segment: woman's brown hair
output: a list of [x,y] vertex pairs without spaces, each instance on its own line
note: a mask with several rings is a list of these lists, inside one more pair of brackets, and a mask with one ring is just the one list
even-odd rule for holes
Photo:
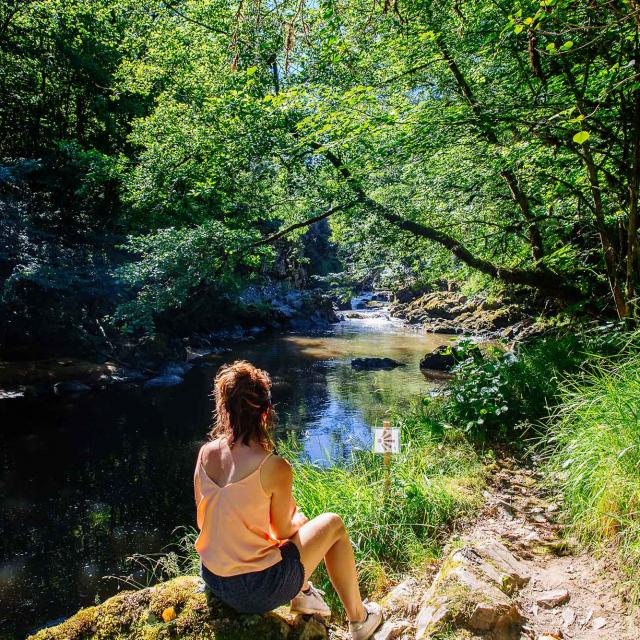
[[214,396],[216,405],[214,426],[210,432],[210,439],[225,437],[230,447],[238,442],[247,445],[253,440],[269,451],[273,448],[271,433],[276,417],[271,401],[271,380],[268,373],[243,360],[239,360],[227,365],[223,365],[216,374],[214,388]]

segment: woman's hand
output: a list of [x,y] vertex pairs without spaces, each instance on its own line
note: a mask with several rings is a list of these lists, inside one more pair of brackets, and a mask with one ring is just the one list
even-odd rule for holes
[[296,532],[305,524],[310,520],[298,509],[297,509],[292,518],[292,527]]

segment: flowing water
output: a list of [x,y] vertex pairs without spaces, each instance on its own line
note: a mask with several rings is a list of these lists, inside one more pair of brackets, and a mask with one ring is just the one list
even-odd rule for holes
[[[136,553],[158,553],[176,538],[175,527],[195,525],[191,477],[197,449],[205,439],[213,409],[210,395],[214,373],[221,363],[244,357],[272,373],[273,393],[279,416],[278,437],[295,436],[307,457],[324,465],[348,455],[354,447],[371,447],[370,427],[380,423],[391,406],[401,407],[433,389],[435,383],[422,375],[417,365],[424,353],[449,340],[449,336],[422,333],[374,312],[363,312],[363,318],[343,320],[328,331],[312,335],[273,335],[237,345],[206,364],[190,370],[181,386],[165,389],[128,391],[115,389],[70,400],[7,400],[0,405],[0,638],[22,638],[25,633],[118,591],[118,582],[106,576],[131,574],[133,568],[126,558]],[[388,371],[355,371],[349,361],[358,356],[386,356],[407,365]]]

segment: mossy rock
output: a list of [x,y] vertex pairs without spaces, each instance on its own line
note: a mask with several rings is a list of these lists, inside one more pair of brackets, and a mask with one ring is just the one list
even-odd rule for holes
[[470,633],[490,634],[494,640],[514,640],[521,637],[520,630],[523,620],[516,601],[512,598],[530,579],[526,566],[513,556],[504,545],[495,540],[477,540],[450,550],[423,601],[423,607],[416,620],[416,640],[438,640],[451,637],[453,631],[466,630]]
[[253,640],[325,640],[327,636],[326,628],[314,618],[293,617],[284,608],[262,615],[247,615],[239,614],[203,590],[200,579],[190,576],[179,578],[137,591],[126,591],[112,597],[100,605],[83,609],[59,625],[41,630],[26,640]]

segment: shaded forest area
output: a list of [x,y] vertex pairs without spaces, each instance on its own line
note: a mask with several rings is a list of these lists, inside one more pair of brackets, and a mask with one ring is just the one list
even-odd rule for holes
[[[287,287],[327,285],[343,292],[368,282],[393,289],[424,286],[443,278],[459,282],[466,291],[525,296],[541,309],[636,321],[638,292],[638,184],[640,177],[640,90],[637,67],[639,13],[635,1],[384,1],[263,2],[84,0],[5,0],[0,8],[0,180],[3,236],[0,265],[4,285],[0,302],[4,347],[43,351],[60,340],[103,350],[112,341],[191,331],[227,320],[230,303],[240,318],[264,313],[268,298],[246,311],[237,296],[248,287],[284,280]],[[302,236],[313,222],[315,234]]]

